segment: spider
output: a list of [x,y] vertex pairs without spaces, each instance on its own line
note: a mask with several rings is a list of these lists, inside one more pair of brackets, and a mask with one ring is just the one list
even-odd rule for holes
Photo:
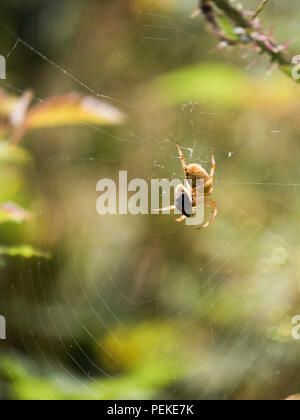
[[168,211],[178,209],[183,215],[175,220],[178,222],[183,222],[186,218],[194,215],[196,210],[199,205],[199,196],[197,200],[197,191],[196,180],[199,179],[204,181],[204,205],[212,209],[212,213],[207,222],[199,228],[207,228],[211,223],[218,213],[217,203],[215,201],[208,198],[213,193],[213,181],[216,164],[212,150],[210,149],[212,164],[210,176],[200,164],[191,164],[187,165],[185,162],[184,156],[179,145],[176,144],[184,173],[185,175],[185,179],[188,180],[187,186],[182,184],[178,185],[175,191],[175,201],[174,205],[163,209],[159,209],[156,211]]

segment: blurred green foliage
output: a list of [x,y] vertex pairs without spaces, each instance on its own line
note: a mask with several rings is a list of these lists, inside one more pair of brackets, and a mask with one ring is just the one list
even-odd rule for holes
[[[0,204],[14,203],[15,212],[0,211],[0,312],[7,320],[7,340],[0,343],[0,396],[4,399],[116,399],[137,398],[280,399],[300,393],[299,342],[292,339],[292,317],[299,313],[300,270],[299,129],[299,87],[276,71],[270,72],[270,63],[248,47],[220,51],[201,18],[189,19],[198,2],[173,0],[162,1],[116,0],[92,1],[20,1],[3,1],[0,22],[0,53],[7,55],[8,79],[0,83],[8,101],[2,100],[0,158]],[[117,179],[119,170],[128,170],[129,178],[183,177],[175,145],[181,143],[188,162],[198,162],[209,168],[209,147],[213,148],[217,163],[214,197],[220,208],[219,216],[207,231],[197,231],[175,224],[173,216],[99,216],[96,212],[96,183],[101,178]],[[295,39],[290,52],[299,55],[300,43],[297,33],[300,11],[299,2],[274,0],[264,12],[264,24],[273,26],[279,40]],[[85,117],[74,102],[62,110],[52,98],[47,106],[38,102],[51,97],[70,98],[69,92],[77,92],[80,98],[108,96],[117,116],[126,115],[122,125],[106,126],[94,116]],[[15,146],[9,141],[14,129],[6,122],[16,103],[29,88],[34,92],[33,103],[27,109],[34,130],[27,130]],[[254,10],[258,2],[243,0],[245,10]],[[21,209],[31,214],[30,218],[21,218]],[[13,49],[18,36],[33,48],[21,42]],[[67,71],[61,72],[53,62]]]

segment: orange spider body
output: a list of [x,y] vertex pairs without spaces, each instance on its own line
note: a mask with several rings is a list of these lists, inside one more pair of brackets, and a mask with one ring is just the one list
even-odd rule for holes
[[198,179],[203,180],[204,184],[204,195],[210,195],[212,192],[213,186],[212,188],[212,183],[208,182],[210,181],[210,176],[207,172],[201,165],[197,164],[189,164],[184,171],[185,173],[185,178],[192,181],[192,189],[193,205],[196,205],[196,193],[197,195],[196,180]]

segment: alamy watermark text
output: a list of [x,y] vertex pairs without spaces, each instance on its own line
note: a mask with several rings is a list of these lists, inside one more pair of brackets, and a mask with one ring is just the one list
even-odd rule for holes
[[127,171],[119,171],[118,185],[113,179],[101,179],[97,184],[96,190],[101,193],[96,204],[97,211],[99,215],[125,215],[130,214],[134,215],[143,214],[169,214],[174,211],[175,215],[182,215],[186,216],[186,225],[202,225],[204,218],[204,181],[199,179],[192,181],[186,179],[183,185],[179,179],[167,180],[169,179],[152,179],[150,183],[150,189],[147,181],[142,179],[135,179],[128,181],[128,176]]

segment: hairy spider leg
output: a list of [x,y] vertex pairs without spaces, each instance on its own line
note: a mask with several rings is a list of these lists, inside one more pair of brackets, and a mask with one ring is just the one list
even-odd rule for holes
[[174,205],[170,206],[165,208],[157,209],[152,210],[155,212],[159,212],[163,211],[161,212],[175,210],[176,208],[176,206]]
[[212,164],[210,175],[210,180],[205,183],[204,188],[206,189],[210,186],[211,186],[210,190],[205,194],[208,195],[212,194],[213,190],[213,183],[215,170],[216,166],[216,162],[214,157],[212,149],[210,149],[211,158]]
[[199,229],[203,229],[208,227],[212,222],[215,217],[216,217],[218,213],[218,209],[216,201],[210,199],[206,199],[205,202],[205,206],[212,209],[212,213],[207,222],[207,223],[200,227]]
[[184,171],[185,174],[186,172],[186,170],[187,166],[185,161],[184,156],[180,147],[177,143],[176,145],[179,153],[179,156],[181,161],[182,167]]
[[187,216],[183,215],[179,218],[175,219],[175,221],[179,223],[183,222],[186,218],[186,217]]

